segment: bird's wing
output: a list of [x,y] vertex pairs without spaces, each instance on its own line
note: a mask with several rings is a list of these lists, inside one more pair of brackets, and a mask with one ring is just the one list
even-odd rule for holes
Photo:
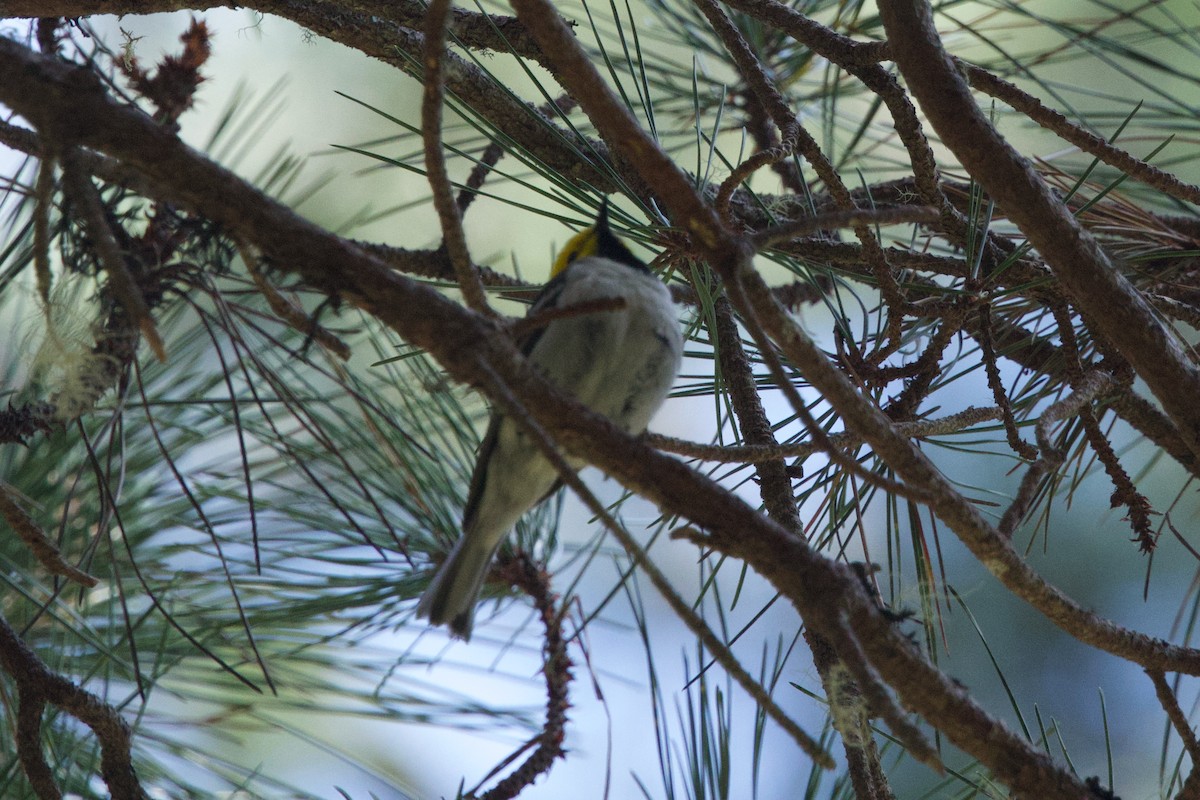
[[[488,470],[497,444],[499,428],[504,415],[493,413],[485,436],[481,443],[476,463],[472,475],[463,515],[463,529],[470,529],[486,486]],[[532,316],[554,307],[558,302],[566,283],[570,267],[548,282],[539,293],[527,312],[527,316]],[[522,354],[528,357],[546,330],[545,326],[530,330],[515,343]],[[558,480],[542,499],[551,496],[562,484]]]
[[486,485],[488,471],[491,459],[497,443],[499,427],[502,420],[500,415],[493,413],[487,432],[481,444],[471,479],[468,495],[463,514],[463,530],[470,530],[473,524],[476,513]]
[[[567,268],[544,285],[527,312],[526,317],[530,317],[557,306],[565,286],[567,278],[571,271],[571,266]],[[525,333],[516,342],[518,349],[527,357],[531,354],[534,348],[546,330],[546,326],[542,326]]]

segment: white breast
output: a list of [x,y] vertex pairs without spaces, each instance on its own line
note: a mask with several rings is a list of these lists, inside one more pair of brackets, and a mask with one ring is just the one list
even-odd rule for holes
[[618,310],[592,312],[557,320],[548,325],[529,357],[553,383],[570,392],[583,403],[605,415],[631,433],[640,433],[667,395],[679,369],[682,352],[682,338],[674,306],[667,288],[652,274],[603,258],[589,257],[570,265],[556,307],[563,308],[605,298],[622,298],[626,305]]

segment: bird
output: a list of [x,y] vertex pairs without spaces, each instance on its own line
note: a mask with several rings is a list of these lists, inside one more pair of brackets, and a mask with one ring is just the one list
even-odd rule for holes
[[[641,434],[667,397],[680,368],[684,341],[674,303],[666,286],[610,229],[607,198],[603,199],[595,223],[571,237],[553,264],[550,278],[529,309],[527,319],[562,309],[563,313],[517,339],[518,348],[546,380],[633,435]],[[558,474],[519,421],[494,411],[473,471],[463,514],[462,534],[418,603],[417,614],[433,625],[448,625],[452,636],[468,641],[472,632],[474,608],[493,559],[503,541],[522,515],[549,497],[562,485]],[[595,302],[620,299],[619,307],[598,307]],[[582,461],[567,457],[573,469],[581,468]]]

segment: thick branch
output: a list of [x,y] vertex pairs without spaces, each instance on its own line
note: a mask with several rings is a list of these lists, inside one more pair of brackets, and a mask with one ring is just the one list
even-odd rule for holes
[[[468,47],[484,50],[510,51],[529,57],[538,57],[540,53],[515,18],[501,15],[487,15],[455,7],[449,14],[448,29],[459,42]],[[201,11],[213,8],[250,8],[260,12],[287,17],[289,11],[296,10],[296,4],[285,0],[254,0],[250,2],[234,2],[230,0],[122,0],[118,14],[149,14],[184,10]],[[32,18],[47,17],[75,17],[115,13],[113,0],[0,0],[0,16]],[[425,4],[414,0],[341,0],[336,8],[419,30],[425,15]]]
[[[80,720],[93,731],[101,745],[101,772],[114,800],[141,800],[145,797],[132,765],[130,729],[118,713],[99,698],[49,669],[16,633],[4,618],[0,616],[0,667],[11,676],[21,689],[21,728],[31,736],[34,732],[34,712],[40,713],[43,702],[51,703]],[[23,751],[22,762],[33,769],[40,784],[46,775],[29,749]],[[25,743],[26,748],[39,746],[35,743]]]

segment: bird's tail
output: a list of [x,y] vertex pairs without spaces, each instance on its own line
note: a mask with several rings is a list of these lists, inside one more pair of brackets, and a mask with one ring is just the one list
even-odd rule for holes
[[472,630],[474,609],[486,575],[501,540],[489,541],[490,537],[464,535],[441,566],[419,603],[417,611],[419,617],[426,618],[434,625],[448,624],[453,635],[468,641]]

